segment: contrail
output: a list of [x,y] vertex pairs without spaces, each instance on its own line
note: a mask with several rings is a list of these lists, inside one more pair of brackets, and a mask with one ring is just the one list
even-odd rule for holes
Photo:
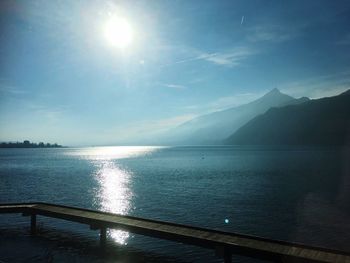
[[244,16],[242,16],[241,21],[241,26],[243,24],[244,20]]

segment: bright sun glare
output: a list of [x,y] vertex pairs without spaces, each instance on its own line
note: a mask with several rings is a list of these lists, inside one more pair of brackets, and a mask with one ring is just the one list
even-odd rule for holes
[[132,28],[126,19],[117,17],[111,17],[106,23],[104,29],[104,34],[106,39],[110,45],[115,46],[121,48],[125,48],[131,44],[133,37],[133,32]]

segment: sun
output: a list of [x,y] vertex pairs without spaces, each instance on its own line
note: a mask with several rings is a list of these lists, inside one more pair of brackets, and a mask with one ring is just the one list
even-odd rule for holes
[[133,37],[133,30],[131,26],[125,18],[116,17],[112,17],[105,23],[104,28],[104,35],[108,43],[109,44],[116,47],[123,49],[127,47],[132,43]]

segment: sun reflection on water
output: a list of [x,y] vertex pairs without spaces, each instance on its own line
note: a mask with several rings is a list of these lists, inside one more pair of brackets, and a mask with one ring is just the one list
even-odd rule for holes
[[159,146],[109,146],[107,147],[97,147],[75,148],[77,149],[71,148],[73,149],[65,154],[70,155],[79,156],[84,159],[93,160],[112,160],[128,158],[133,158],[141,156],[146,155],[155,151],[167,147]]
[[[130,203],[132,196],[132,192],[131,192],[128,184],[131,176],[131,174],[125,170],[118,168],[113,162],[109,161],[103,161],[99,164],[99,168],[96,174],[96,178],[97,178],[100,185],[100,190],[99,188],[96,196],[100,203],[102,211],[105,211],[124,215],[128,213],[130,209]],[[129,236],[129,233],[124,231],[118,230],[109,230],[109,236],[119,244],[127,244],[127,240]]]
[[[133,195],[130,185],[132,178],[132,172],[121,167],[118,163],[118,159],[131,158],[140,157],[151,153],[162,147],[124,147],[94,147],[74,150],[69,154],[74,155],[78,155],[82,158],[90,161],[95,165],[97,169],[94,175],[98,183],[98,187],[96,188],[95,201],[101,210],[108,212],[124,215],[126,215],[130,212]],[[129,237],[130,236],[128,232],[120,230],[114,230],[110,229],[108,233],[111,238],[116,242],[120,244],[126,245]]]

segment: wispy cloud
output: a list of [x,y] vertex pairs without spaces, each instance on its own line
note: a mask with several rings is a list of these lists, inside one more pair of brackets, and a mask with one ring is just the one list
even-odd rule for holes
[[248,33],[247,40],[251,42],[264,42],[262,41],[279,43],[284,42],[290,40],[298,36],[300,33],[297,27],[291,28],[278,25],[259,25],[248,29]]
[[238,66],[245,59],[249,56],[255,53],[257,53],[247,48],[240,48],[231,51],[225,52],[221,52],[210,54],[204,53],[198,57],[200,58],[198,59],[202,59],[209,62],[213,63],[217,65],[233,67],[234,66]]
[[0,82],[0,94],[7,95],[20,95],[27,94],[27,91],[24,90],[17,87],[4,84],[1,84]]
[[163,86],[174,89],[180,89],[178,90],[186,89],[186,86],[175,84],[170,84],[167,83],[163,84]]
[[167,64],[162,65],[162,67],[172,66],[173,65],[191,62],[194,61],[205,61],[219,66],[223,66],[232,67],[240,65],[242,61],[246,59],[250,56],[257,53],[256,51],[250,48],[246,47],[240,47],[232,49],[218,52],[212,52],[210,53],[197,50],[191,49],[186,53],[192,53],[192,56],[187,58],[178,60]]
[[350,89],[350,70],[346,70],[341,72],[319,76],[298,81],[289,82],[282,85],[280,87],[281,90],[286,93],[296,97],[306,96],[315,99],[323,97],[334,96],[339,94],[349,89]]

